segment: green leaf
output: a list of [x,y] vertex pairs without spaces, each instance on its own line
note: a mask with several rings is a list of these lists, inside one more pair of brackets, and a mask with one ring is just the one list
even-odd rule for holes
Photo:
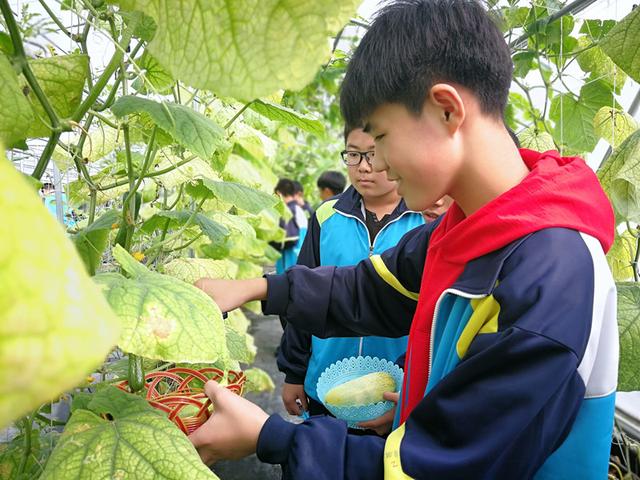
[[613,61],[617,65],[632,78],[636,81],[640,81],[640,56],[639,52],[640,44],[637,40],[640,35],[640,10],[636,9],[631,10],[631,13],[618,23],[604,36],[600,42],[600,47]]
[[0,337],[0,383],[3,387],[0,396],[0,429],[12,420],[80,383],[92,369],[101,363],[118,338],[119,322],[88,275],[73,245],[67,238],[63,229],[46,209],[38,196],[9,162],[0,147],[0,207],[3,214],[3,236],[0,245]]
[[271,169],[257,167],[249,161],[239,155],[231,154],[228,159],[223,172],[222,172],[226,179],[239,182],[251,187],[262,191],[266,193],[271,193],[277,183],[278,179]]
[[94,275],[97,268],[101,262],[103,252],[107,246],[109,233],[113,224],[119,222],[119,216],[117,211],[111,210],[102,215],[99,219],[86,228],[75,234],[70,237],[74,243],[79,254],[84,263],[87,270],[90,275]]
[[600,38],[610,31],[616,24],[616,20],[585,20],[580,28],[579,33],[586,34],[590,39],[596,40]]
[[249,364],[253,363],[257,350],[252,336],[246,332],[250,323],[242,311],[237,309],[230,312],[225,322],[226,334],[226,340],[229,353],[230,359],[235,360],[242,363]]
[[602,107],[596,114],[594,118],[594,131],[597,136],[606,140],[613,148],[617,148],[628,136],[638,129],[638,124],[632,116],[622,110],[609,107]]
[[626,74],[621,69],[617,68],[612,60],[604,52],[599,46],[595,45],[591,46],[592,44],[591,40],[586,37],[580,37],[578,40],[578,48],[583,49],[592,46],[579,54],[576,59],[580,67],[586,72],[591,72],[591,78],[603,79],[610,85],[615,87],[616,94],[620,92],[627,78]]
[[[191,216],[193,212],[187,211],[159,211],[143,224],[142,230],[148,233],[152,233],[155,229],[163,228],[166,222],[166,218],[170,220],[170,227],[183,226]],[[226,227],[213,220],[203,213],[197,213],[193,219],[193,223],[198,226],[201,230],[212,242],[216,243],[224,241],[229,234],[229,232]]]
[[123,96],[118,99],[111,108],[112,112],[118,117],[139,113],[147,113],[156,125],[170,135],[181,145],[203,158],[207,159],[211,158],[219,146],[224,135],[224,130],[210,119],[186,106],[169,102],[161,103],[144,98],[132,96]]
[[556,150],[556,147],[554,143],[553,138],[550,134],[545,131],[539,131],[534,127],[530,127],[519,134],[518,137],[523,148],[531,149],[537,151],[542,152],[550,150]]
[[[195,158],[190,161],[171,170],[155,177],[155,180],[161,184],[167,189],[172,189],[185,183],[192,182],[196,179],[200,178],[221,179],[208,163],[198,158]],[[158,170],[163,170],[177,164],[181,159],[171,155],[163,155],[164,157],[158,165]]]
[[617,283],[618,303],[618,321],[620,344],[620,352],[618,386],[618,391],[636,391],[640,390],[640,371],[637,367],[640,363],[640,283]]
[[635,237],[626,229],[621,236],[616,234],[614,242],[610,250],[607,254],[607,260],[616,281],[627,281],[633,279],[633,268],[632,263],[635,257],[636,243]]
[[598,171],[598,176],[604,189],[611,199],[617,214],[627,221],[640,221],[640,193],[637,188],[640,184],[640,131],[636,131],[627,138],[613,153]]
[[241,209],[251,213],[257,214],[262,210],[273,206],[277,204],[278,200],[275,196],[232,182],[224,182],[214,181],[207,178],[203,178],[186,187],[186,191],[191,195],[197,198],[210,198],[214,197],[224,202],[230,203]]
[[21,464],[23,460],[25,452],[25,442],[26,438],[24,434],[17,435],[9,443],[0,443],[0,477],[4,480],[26,480],[38,478],[42,471],[40,441],[39,430],[31,431],[31,448],[24,467],[23,473],[19,474]]
[[611,88],[606,82],[598,80],[587,83],[581,89],[579,98],[575,99],[571,94],[556,95],[551,104],[550,118],[555,121],[554,138],[557,144],[566,146],[573,150],[580,151],[592,151],[599,140],[594,131],[593,120],[598,110],[604,106],[612,106],[619,107],[613,96]]
[[29,103],[23,94],[16,74],[6,56],[0,53],[0,141],[10,148],[21,140],[25,139],[27,130],[34,121],[34,115]]
[[165,274],[175,277],[187,283],[192,284],[200,278],[235,279],[238,272],[238,266],[230,260],[217,260],[197,258],[177,258],[164,265],[163,269]]
[[62,478],[66,480],[85,480],[124,479],[133,476],[137,480],[176,479],[218,479],[202,462],[188,438],[162,413],[154,409],[143,399],[113,387],[109,387],[97,392],[88,406],[88,410],[82,409],[75,411],[68,422],[64,432],[50,458],[40,480],[52,480]]
[[[330,45],[328,37],[334,35],[349,19],[360,4],[360,0],[329,0],[321,2],[296,1],[284,3],[279,0],[235,0],[210,0],[205,2],[190,0],[120,0],[122,8],[143,11],[155,19],[158,29],[149,49],[175,77],[194,87],[211,90],[223,97],[227,95],[244,101],[266,96],[281,88],[299,90],[312,81],[318,68],[330,58]],[[198,47],[185,49],[185,44]]]
[[244,371],[246,376],[245,393],[252,392],[259,392],[272,391],[275,389],[275,385],[267,372],[259,368],[252,368]]
[[520,52],[515,54],[512,59],[514,64],[514,70],[513,75],[519,77],[524,78],[527,74],[533,67],[536,56],[536,52],[527,51],[525,52]]
[[150,84],[151,88],[155,93],[164,94],[168,93],[175,81],[171,75],[161,65],[149,52],[145,51],[138,62],[138,66],[144,73],[132,83],[133,88],[143,94],[147,94],[150,90],[146,84]]
[[[52,107],[60,119],[69,118],[82,101],[82,95],[88,69],[89,59],[87,55],[79,54],[71,54],[31,60],[29,64],[41,88],[48,99]],[[35,115],[35,120],[27,131],[27,137],[42,137],[49,136],[51,132],[51,123],[42,106],[31,90],[25,78],[21,78],[21,88],[29,93],[27,97],[31,104]]]
[[11,39],[10,35],[4,32],[0,32],[0,54],[5,54],[9,56],[14,56],[14,48]]
[[[169,361],[194,363],[203,362],[212,362],[226,355],[225,330],[220,310],[210,297],[196,287],[169,276],[148,271],[139,274],[133,279],[128,279],[116,274],[98,274],[94,278],[101,285],[110,304],[123,323],[123,333],[118,344],[124,351],[145,357]],[[135,262],[132,258],[125,263]]]
[[258,99],[252,102],[249,108],[270,119],[281,122],[285,124],[297,127],[303,130],[321,137],[325,133],[324,125],[318,120],[281,105]]

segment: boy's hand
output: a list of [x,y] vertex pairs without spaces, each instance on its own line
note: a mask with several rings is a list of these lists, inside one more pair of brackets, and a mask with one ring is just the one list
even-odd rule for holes
[[233,310],[250,301],[266,299],[267,287],[267,281],[263,278],[244,280],[230,280],[206,278],[201,278],[193,284],[209,295],[223,312],[227,312]]
[[213,404],[214,412],[206,422],[189,436],[189,440],[193,443],[202,460],[206,465],[210,465],[221,459],[239,459],[256,452],[259,433],[269,416],[261,408],[212,381],[208,381],[205,385],[205,392]]
[[378,435],[383,436],[391,432],[391,430],[398,402],[399,394],[392,392],[384,392],[383,396],[385,400],[394,402],[397,405],[383,415],[373,420],[358,423],[358,426],[369,429],[374,430]]
[[[282,397],[283,403],[287,411],[291,415],[301,415],[303,412],[308,410],[307,398],[304,389],[304,385],[284,383],[282,389]],[[302,410],[296,401],[296,400],[300,400]]]

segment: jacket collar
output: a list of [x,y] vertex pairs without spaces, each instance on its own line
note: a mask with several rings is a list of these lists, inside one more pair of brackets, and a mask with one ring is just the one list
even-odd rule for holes
[[[362,205],[362,197],[351,184],[338,198],[338,200],[333,207],[336,211],[347,215],[352,216],[364,221]],[[391,214],[392,220],[409,210],[402,198],[399,203]]]

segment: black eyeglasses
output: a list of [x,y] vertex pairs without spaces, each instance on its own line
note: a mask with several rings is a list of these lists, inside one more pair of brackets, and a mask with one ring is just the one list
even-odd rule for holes
[[343,161],[347,166],[358,166],[364,158],[370,166],[375,156],[375,151],[362,152],[353,150],[345,150],[340,153]]

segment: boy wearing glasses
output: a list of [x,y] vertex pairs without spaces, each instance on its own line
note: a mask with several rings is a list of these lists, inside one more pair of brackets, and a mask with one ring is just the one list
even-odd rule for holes
[[[298,264],[313,268],[322,265],[344,266],[353,265],[374,254],[379,254],[395,245],[406,232],[424,223],[421,215],[408,209],[396,190],[396,183],[387,179],[384,173],[373,171],[371,162],[375,154],[374,139],[360,128],[345,127],[345,149],[341,154],[351,186],[337,198],[325,201],[311,219],[309,229],[298,258]],[[285,407],[290,414],[297,415],[307,411],[312,415],[330,414],[318,399],[315,386],[323,371],[337,361],[354,356],[370,356],[394,361],[406,351],[407,337],[390,338],[377,336],[320,338],[288,325],[283,334],[277,359],[279,370],[285,374],[282,396]],[[379,433],[388,433],[392,418],[383,428]],[[378,427],[378,423],[370,424],[364,425],[372,428]]]

